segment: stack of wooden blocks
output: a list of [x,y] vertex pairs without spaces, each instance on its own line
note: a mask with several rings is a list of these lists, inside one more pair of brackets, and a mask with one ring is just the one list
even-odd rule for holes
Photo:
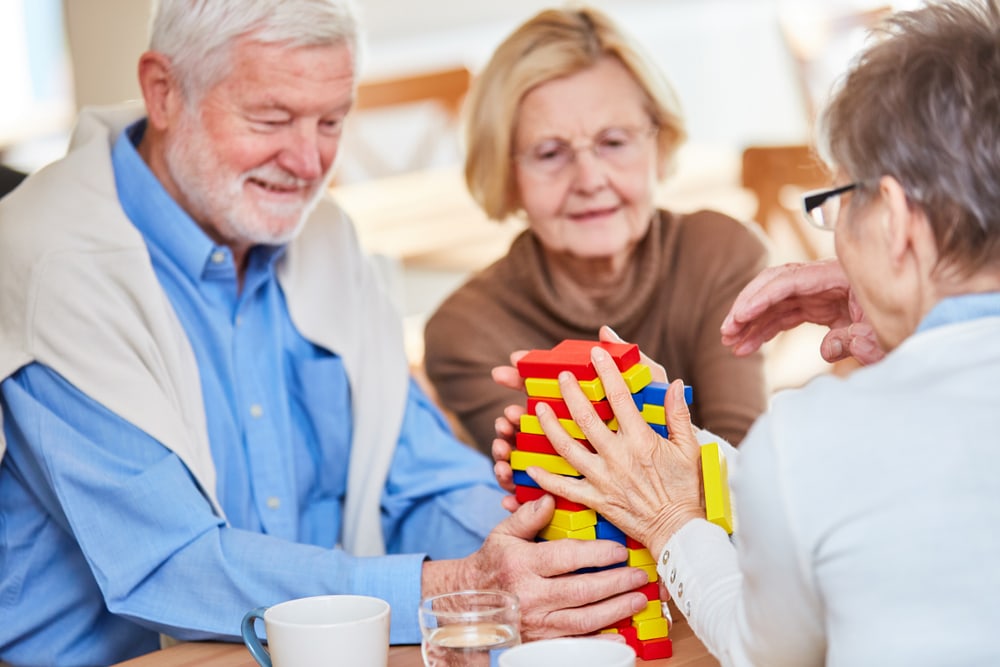
[[[571,371],[598,415],[611,430],[617,430],[617,423],[601,382],[590,359],[591,350],[596,346],[604,348],[615,362],[646,422],[661,436],[666,437],[664,401],[668,384],[652,382],[650,367],[641,363],[638,347],[634,344],[565,340],[549,350],[532,350],[518,362],[518,371],[524,380],[528,397],[526,414],[522,416],[515,449],[511,455],[516,497],[522,504],[545,494],[524,471],[530,466],[537,466],[556,474],[579,477],[579,473],[556,452],[543,432],[535,412],[538,404],[543,402],[550,406],[566,432],[593,451],[562,398],[557,379],[560,372]],[[641,660],[650,660],[672,656],[668,619],[664,617],[659,596],[655,559],[645,546],[635,541],[589,507],[555,496],[556,508],[551,522],[538,536],[539,540],[570,539],[609,539],[625,545],[629,555],[626,565],[646,570],[649,582],[639,589],[649,601],[646,609],[603,630],[622,634]],[[701,447],[708,518],[732,531],[725,462],[715,442]],[[685,399],[690,405],[692,398],[691,387],[685,387]]]

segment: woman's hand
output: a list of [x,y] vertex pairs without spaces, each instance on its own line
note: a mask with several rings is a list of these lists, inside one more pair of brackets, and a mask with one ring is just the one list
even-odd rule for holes
[[637,408],[621,374],[605,350],[594,347],[592,358],[619,424],[618,432],[610,431],[596,413],[571,373],[563,372],[559,379],[560,389],[573,417],[597,453],[591,452],[567,434],[550,408],[539,405],[537,415],[544,431],[558,453],[585,477],[580,479],[553,474],[536,467],[529,467],[528,474],[546,491],[593,508],[629,535],[647,546],[653,554],[658,554],[672,535],[689,520],[704,516],[701,491],[700,450],[684,397],[683,382],[674,381],[667,392],[665,407],[670,439],[661,438],[648,425]]
[[792,263],[765,269],[745,287],[737,297],[721,328],[722,344],[732,347],[734,353],[739,356],[750,354],[779,333],[807,322],[828,326],[830,330],[821,343],[821,356],[830,363],[852,356],[863,364],[875,363],[885,355],[854,296],[846,275],[836,259],[804,263]]

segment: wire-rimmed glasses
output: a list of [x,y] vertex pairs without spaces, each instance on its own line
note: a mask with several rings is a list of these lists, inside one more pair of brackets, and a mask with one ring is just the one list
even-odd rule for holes
[[551,138],[543,140],[523,151],[513,155],[522,168],[534,175],[551,178],[565,174],[570,166],[576,162],[580,151],[589,150],[596,159],[613,168],[620,169],[627,169],[636,165],[644,155],[650,138],[659,131],[653,124],[642,126],[626,126],[606,128],[591,139],[571,143],[563,139]]

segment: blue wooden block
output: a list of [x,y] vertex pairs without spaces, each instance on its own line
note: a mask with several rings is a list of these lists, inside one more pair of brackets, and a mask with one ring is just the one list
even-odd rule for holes
[[644,394],[643,393],[644,389],[631,394],[634,402],[638,410],[641,412],[645,404]]
[[[515,485],[522,486],[526,486],[534,488],[541,488],[527,473],[526,471],[514,470],[513,473],[513,481]],[[572,476],[577,479],[582,479],[582,475],[578,476]],[[567,475],[561,475],[565,477],[571,477]]]
[[598,522],[595,527],[596,539],[603,539],[615,541],[625,545],[627,540],[626,536],[621,530],[605,519],[599,517]]
[[[668,383],[656,382],[652,382],[643,388],[641,392],[644,403],[651,403],[663,406],[665,399],[665,395],[669,385]],[[685,401],[689,406],[693,401],[693,390],[691,386],[685,385],[684,388]]]
[[657,424],[650,423],[649,426],[663,438],[669,437],[669,433],[667,428],[665,425]]

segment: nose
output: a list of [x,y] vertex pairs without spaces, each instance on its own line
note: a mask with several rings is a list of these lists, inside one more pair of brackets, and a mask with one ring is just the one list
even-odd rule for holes
[[278,162],[281,167],[298,178],[306,180],[315,180],[324,174],[324,162],[320,138],[315,128],[298,126],[290,129],[278,158]]
[[599,189],[607,184],[607,167],[595,153],[592,146],[588,146],[576,149],[573,165],[575,170],[573,180],[574,187],[579,190],[589,192]]

